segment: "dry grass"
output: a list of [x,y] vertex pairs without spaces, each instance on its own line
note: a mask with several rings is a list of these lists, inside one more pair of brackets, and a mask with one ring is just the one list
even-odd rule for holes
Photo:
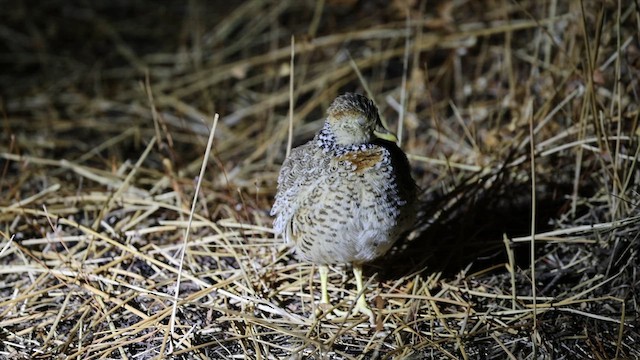
[[[639,251],[638,101],[640,71],[639,12],[638,3],[573,1],[395,1],[379,3],[332,0],[313,2],[254,0],[233,6],[193,0],[187,3],[139,1],[127,6],[105,1],[76,5],[60,1],[14,5],[0,16],[0,123],[0,357],[15,359],[82,358],[182,358],[437,359],[638,358]],[[369,300],[379,317],[375,328],[364,318],[334,320],[313,316],[320,286],[313,265],[298,262],[282,240],[273,236],[269,212],[279,166],[286,152],[291,105],[294,146],[306,141],[321,125],[324,109],[337,93],[348,91],[370,92],[390,126],[397,129],[423,192],[420,223],[387,257],[367,267]],[[356,290],[346,267],[333,268],[330,289],[334,303],[346,309]],[[215,131],[210,156],[206,140]],[[291,51],[295,52],[291,95]],[[207,170],[199,177],[204,158]]]

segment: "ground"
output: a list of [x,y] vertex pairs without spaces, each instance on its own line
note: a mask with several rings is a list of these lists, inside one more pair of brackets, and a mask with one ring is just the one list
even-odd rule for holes
[[[638,139],[640,56],[638,4],[619,1],[359,1],[355,0],[210,2],[202,1],[50,1],[2,1],[0,34],[0,359],[146,358],[439,359],[639,359],[639,244]],[[373,327],[364,316],[340,320],[314,315],[320,294],[317,267],[301,261],[271,228],[270,212],[278,170],[288,148],[306,142],[321,127],[325,109],[335,96],[348,90],[368,94],[378,105],[382,118],[397,133],[421,189],[419,221],[387,256],[365,267],[369,303],[378,317]],[[355,282],[347,265],[331,267],[329,288],[333,303],[346,310],[355,296]]]

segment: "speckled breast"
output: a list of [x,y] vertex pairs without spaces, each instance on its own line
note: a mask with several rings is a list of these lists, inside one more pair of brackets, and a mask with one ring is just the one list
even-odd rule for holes
[[291,234],[300,255],[307,260],[321,264],[353,262],[361,263],[373,260],[386,252],[411,223],[413,197],[409,197],[410,191],[401,187],[412,187],[414,184],[403,184],[402,180],[391,162],[391,157],[387,149],[377,146],[361,151],[348,152],[332,157],[328,167],[304,196],[302,202],[291,220]]

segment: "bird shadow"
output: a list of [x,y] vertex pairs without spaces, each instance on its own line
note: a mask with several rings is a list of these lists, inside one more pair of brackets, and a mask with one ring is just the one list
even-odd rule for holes
[[[414,229],[400,239],[386,255],[375,261],[365,265],[364,271],[369,276],[376,273],[380,281],[395,279],[418,273],[424,277],[440,272],[444,278],[454,277],[463,270],[469,273],[490,268],[506,263],[508,259],[503,239],[527,235],[531,232],[531,186],[529,181],[515,175],[516,171],[503,167],[489,174],[483,175],[473,175],[462,181],[446,194],[439,194],[434,191],[426,191],[421,194],[418,216]],[[561,199],[555,199],[551,196],[541,196],[537,198],[536,231],[543,231],[550,227],[549,220],[555,217],[565,201]],[[516,266],[523,268],[529,266],[530,249],[527,243],[517,244],[511,243]]]

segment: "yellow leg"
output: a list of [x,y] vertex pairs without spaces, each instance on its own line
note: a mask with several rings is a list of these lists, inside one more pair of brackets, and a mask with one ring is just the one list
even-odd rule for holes
[[321,288],[321,295],[320,302],[316,310],[316,316],[323,316],[324,311],[329,311],[329,313],[324,315],[329,319],[333,318],[334,315],[340,317],[349,315],[347,314],[349,313],[340,311],[332,307],[328,293],[328,266],[324,265],[318,265],[318,271],[320,276]]
[[353,309],[353,313],[358,312],[368,316],[372,325],[375,325],[375,316],[373,312],[369,307],[366,301],[365,295],[366,291],[363,284],[362,277],[362,266],[359,264],[353,264],[353,272],[355,277],[357,289],[357,299]]
[[[362,278],[362,269],[361,265],[354,264],[353,271],[355,277],[357,289],[357,298],[350,314],[360,313],[368,316],[371,324],[375,326],[375,316],[373,312],[369,307],[366,301],[364,285]],[[317,316],[319,316],[325,310],[331,307],[328,292],[328,267],[324,265],[318,265],[318,271],[320,276],[321,288],[321,296]],[[342,311],[334,308],[330,311],[336,316],[341,317],[345,317],[349,316],[349,312]]]
[[330,306],[328,292],[327,288],[328,274],[328,267],[323,265],[319,265],[318,270],[320,278],[321,288],[321,296],[320,301],[318,305],[315,310],[315,317],[321,317],[326,308]]
[[328,294],[328,285],[327,287],[328,279],[328,267],[325,265],[319,265],[319,270],[321,285],[321,298],[320,303],[323,304],[329,304],[330,302]]

